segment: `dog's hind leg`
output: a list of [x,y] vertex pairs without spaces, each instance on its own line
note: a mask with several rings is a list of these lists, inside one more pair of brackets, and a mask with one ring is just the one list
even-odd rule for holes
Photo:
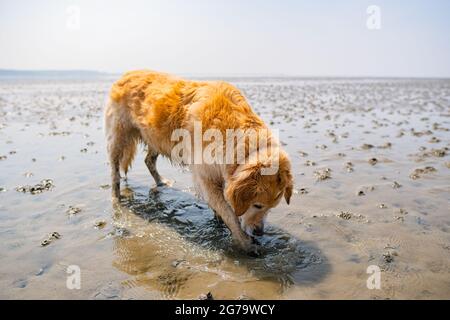
[[107,149],[111,168],[112,190],[112,194],[113,198],[118,199],[120,198],[120,167],[125,172],[125,176],[130,166],[136,152],[137,144],[140,138],[139,132],[137,129],[133,128],[128,119],[123,113],[121,115],[121,105],[113,103],[109,103],[106,108],[105,113],[105,130],[107,141]]
[[157,186],[166,186],[171,184],[172,183],[168,180],[162,177],[161,176],[158,171],[156,165],[157,159],[159,154],[155,151],[149,150],[145,159],[145,163],[149,171],[154,179]]
[[108,152],[111,170],[112,192],[112,197],[116,199],[120,199],[120,178],[121,180],[120,171],[120,161],[122,156],[121,147],[117,140],[112,137],[108,137]]
[[117,159],[111,161],[111,169],[112,189],[112,194],[113,198],[118,199],[120,198],[120,173],[119,169],[120,167],[119,160]]
[[120,161],[121,155],[119,142],[117,138],[117,134],[116,130],[117,126],[114,105],[109,101],[105,109],[104,119],[105,123],[105,131],[107,142],[107,149],[111,170],[112,191],[112,195],[113,199],[120,199]]

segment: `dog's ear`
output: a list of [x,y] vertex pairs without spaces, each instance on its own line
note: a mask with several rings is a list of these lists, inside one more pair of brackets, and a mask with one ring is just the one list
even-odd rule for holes
[[284,194],[285,199],[287,204],[289,205],[290,203],[290,199],[292,195],[293,189],[293,184],[291,180],[290,184],[289,184],[285,187]]
[[284,186],[284,197],[288,205],[290,204],[290,200],[293,192],[293,180],[290,171],[280,171],[278,179],[279,179],[279,183]]
[[290,200],[293,192],[293,178],[291,172],[291,168],[289,159],[286,154],[282,153],[280,153],[279,179],[284,187],[284,197],[288,205],[290,204]]
[[250,206],[250,202],[254,195],[252,194],[250,190],[246,189],[240,188],[240,190],[235,190],[235,202],[234,200],[235,205],[234,207],[236,215],[239,216],[243,215],[249,208]]
[[241,172],[231,178],[226,188],[226,195],[231,204],[234,209],[236,215],[239,216],[243,215],[249,208],[252,200],[257,194],[257,181],[255,178],[254,174],[257,170],[246,170],[245,172]]

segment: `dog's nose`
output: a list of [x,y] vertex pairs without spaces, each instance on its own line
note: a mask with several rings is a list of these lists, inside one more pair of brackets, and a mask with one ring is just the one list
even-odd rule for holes
[[264,228],[262,227],[255,227],[253,231],[253,234],[256,236],[262,236],[264,233]]

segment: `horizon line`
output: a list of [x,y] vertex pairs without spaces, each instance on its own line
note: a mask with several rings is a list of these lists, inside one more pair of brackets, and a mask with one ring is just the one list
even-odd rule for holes
[[[416,76],[394,75],[312,75],[305,75],[281,73],[222,73],[218,72],[204,73],[197,73],[185,72],[175,73],[167,72],[173,74],[188,77],[197,77],[204,78],[208,77],[241,78],[286,78],[321,79],[428,79],[445,80],[450,79],[450,76]],[[0,76],[5,76],[5,73],[10,73],[11,75],[24,73],[37,74],[35,75],[46,73],[65,73],[69,75],[71,73],[89,73],[93,75],[109,76],[121,75],[129,71],[104,71],[88,69],[16,69],[0,68]],[[154,70],[149,68],[143,68],[141,69],[132,69],[135,70]]]

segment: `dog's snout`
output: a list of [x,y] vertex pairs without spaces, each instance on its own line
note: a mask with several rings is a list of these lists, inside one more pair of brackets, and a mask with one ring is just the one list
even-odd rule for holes
[[264,227],[262,226],[260,227],[258,226],[254,228],[253,233],[256,236],[262,236],[264,233]]

